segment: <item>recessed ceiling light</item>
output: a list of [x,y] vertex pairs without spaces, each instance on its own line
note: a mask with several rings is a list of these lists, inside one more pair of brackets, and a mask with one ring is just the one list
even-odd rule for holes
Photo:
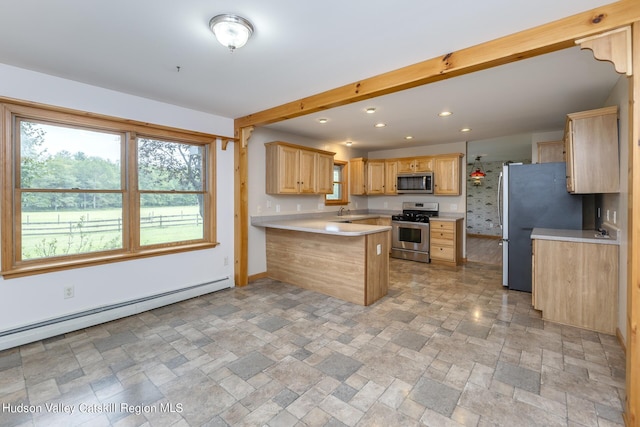
[[377,128],[381,128],[386,127],[386,124],[384,123],[376,123],[374,126]]
[[464,128],[460,129],[460,132],[467,132],[471,131],[471,128]]
[[346,144],[346,146],[350,146],[348,147],[352,146],[353,142],[352,144],[352,141],[347,141]]
[[449,111],[443,111],[438,114],[439,117],[446,117],[452,115],[453,113]]
[[376,109],[377,108],[371,107],[365,110],[367,114],[371,114],[375,113]]
[[328,119],[326,118],[322,118],[318,119],[318,122],[322,124],[323,124],[328,122]]
[[409,135],[407,136],[405,136],[405,140],[409,140],[413,139],[413,136]]

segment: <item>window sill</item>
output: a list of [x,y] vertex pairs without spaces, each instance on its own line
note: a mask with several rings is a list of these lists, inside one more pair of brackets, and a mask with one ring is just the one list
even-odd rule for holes
[[70,260],[58,260],[54,262],[41,261],[36,264],[21,265],[8,270],[3,270],[0,274],[5,279],[9,279],[33,275],[49,273],[64,270],[93,266],[125,261],[129,261],[137,259],[191,251],[208,249],[216,247],[220,243],[194,243],[196,244],[184,245],[177,247],[171,247],[147,249],[132,253],[121,253],[90,257],[84,258],[80,260],[76,259]]

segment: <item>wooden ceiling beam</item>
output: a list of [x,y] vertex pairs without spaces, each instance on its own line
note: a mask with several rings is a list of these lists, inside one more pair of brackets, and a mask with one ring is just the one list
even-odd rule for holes
[[640,0],[621,0],[616,2],[585,12],[471,47],[463,49],[317,94],[239,118],[235,120],[235,128],[265,125],[388,94],[442,80],[505,64],[574,46],[575,40],[627,25],[640,20]]

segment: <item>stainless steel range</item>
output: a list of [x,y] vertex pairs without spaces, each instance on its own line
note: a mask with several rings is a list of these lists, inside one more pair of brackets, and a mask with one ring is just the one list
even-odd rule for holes
[[401,215],[392,215],[392,244],[391,257],[398,258],[428,263],[430,262],[429,249],[430,244],[429,239],[430,226],[429,221],[430,217],[438,216],[439,206],[437,202],[403,202],[403,210]]

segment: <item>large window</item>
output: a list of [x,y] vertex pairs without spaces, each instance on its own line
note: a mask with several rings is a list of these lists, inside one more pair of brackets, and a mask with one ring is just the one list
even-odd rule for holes
[[215,147],[215,136],[104,118],[10,104],[3,104],[2,138],[4,157],[2,223],[2,274],[8,277],[171,252],[212,247],[215,241],[214,186],[213,170]]
[[325,205],[348,205],[347,165],[348,163],[344,161],[335,160],[333,168],[333,193],[325,195]]

